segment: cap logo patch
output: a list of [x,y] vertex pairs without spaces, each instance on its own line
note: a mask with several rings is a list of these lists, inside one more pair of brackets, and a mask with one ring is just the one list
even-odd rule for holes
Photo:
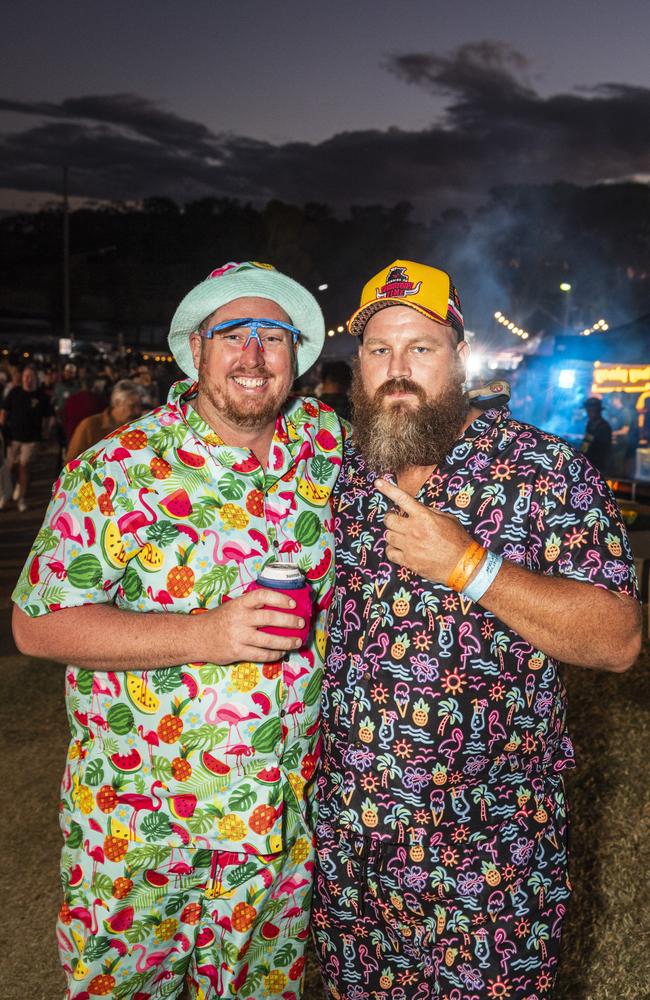
[[389,271],[384,285],[376,289],[376,299],[402,297],[417,295],[420,290],[422,282],[420,280],[415,286],[409,279],[405,267],[393,267]]

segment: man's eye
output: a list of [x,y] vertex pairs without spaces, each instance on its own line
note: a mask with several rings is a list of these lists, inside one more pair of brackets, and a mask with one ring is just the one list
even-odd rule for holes
[[430,349],[428,347],[422,346],[417,346],[417,345],[413,347],[413,352],[421,354],[428,353]]
[[378,348],[372,349],[370,353],[375,356],[383,356],[388,353],[388,348],[385,348],[381,347],[383,348]]
[[264,342],[272,346],[276,346],[283,342],[283,337],[279,334],[271,334],[262,338]]
[[227,333],[223,335],[223,340],[224,340],[230,343],[237,344],[242,343],[244,339],[244,335],[239,333]]

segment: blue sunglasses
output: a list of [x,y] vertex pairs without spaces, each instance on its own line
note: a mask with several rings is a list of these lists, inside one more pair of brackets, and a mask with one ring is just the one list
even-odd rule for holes
[[238,339],[236,334],[231,334],[230,342],[238,345],[241,341],[241,349],[245,350],[253,339],[256,341],[261,351],[278,346],[285,341],[270,334],[260,336],[259,330],[280,330],[288,331],[291,335],[293,344],[296,344],[301,333],[299,329],[283,322],[269,319],[237,318],[218,324],[204,332],[202,336],[208,339],[212,339],[216,333],[224,333],[240,328],[248,329],[248,333],[241,335]]

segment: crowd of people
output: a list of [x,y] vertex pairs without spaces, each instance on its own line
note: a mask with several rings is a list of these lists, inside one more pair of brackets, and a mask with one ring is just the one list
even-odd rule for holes
[[0,366],[0,510],[14,501],[19,512],[28,510],[30,471],[41,444],[50,444],[56,453],[56,465],[60,466],[76,458],[80,453],[116,428],[155,406],[166,397],[169,386],[174,379],[173,366],[160,363],[151,365],[142,360],[130,364],[117,362],[92,365],[81,359],[73,360],[62,358],[57,365],[40,361],[21,364],[6,362]]

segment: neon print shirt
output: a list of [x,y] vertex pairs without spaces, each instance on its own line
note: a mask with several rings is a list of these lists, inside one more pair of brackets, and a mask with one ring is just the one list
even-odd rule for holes
[[[393,504],[372,486],[376,477],[348,441],[341,475],[335,488],[337,571],[323,694],[324,756],[319,780],[320,820],[331,828],[348,829],[391,842],[431,841],[443,815],[484,823],[486,802],[500,803],[493,786],[557,775],[573,764],[573,750],[565,725],[565,692],[555,663],[492,614],[441,584],[432,583],[386,560],[384,514]],[[511,419],[507,408],[490,410],[475,420],[417,494],[419,502],[454,515],[480,544],[527,569],[582,581],[637,597],[633,558],[621,515],[605,483],[587,460],[557,438]]]
[[307,820],[313,787],[326,614],[333,586],[333,539],[330,494],[341,464],[342,434],[338,416],[315,400],[291,398],[278,418],[266,471],[249,450],[226,446],[188,403],[197,386],[181,381],[172,387],[168,403],[119,429],[65,467],[54,486],[50,505],[13,596],[19,607],[33,617],[85,604],[106,603],[135,612],[197,614],[243,594],[268,560],[296,561],[305,571],[313,589],[316,612],[309,644],[276,663],[188,664],[153,671],[97,672],[66,668],[66,702],[72,737],[62,788],[62,825],[70,846],[76,846],[83,829],[102,830],[106,854],[116,860],[132,846],[151,852],[158,846],[211,847],[268,854],[283,847],[283,812],[300,809]]

